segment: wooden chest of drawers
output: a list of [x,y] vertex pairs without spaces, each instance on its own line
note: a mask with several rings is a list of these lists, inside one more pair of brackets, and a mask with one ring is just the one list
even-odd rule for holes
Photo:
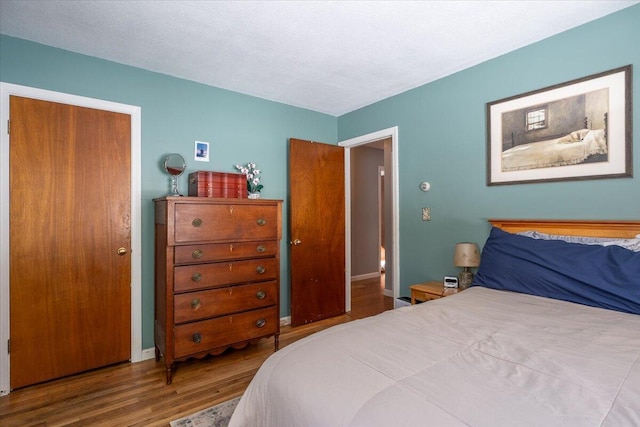
[[194,197],[166,197],[155,200],[155,312],[154,333],[157,362],[164,355],[167,385],[171,383],[174,363],[193,357],[202,357],[208,354],[219,354],[230,347],[239,348],[263,338],[274,336],[274,344],[277,351],[280,327],[279,312],[281,213],[281,201],[271,200],[226,199]]

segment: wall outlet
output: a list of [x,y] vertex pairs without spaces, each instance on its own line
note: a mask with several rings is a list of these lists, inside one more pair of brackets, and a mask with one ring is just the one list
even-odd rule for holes
[[422,209],[422,220],[425,221],[430,221],[431,219],[431,215],[430,208],[425,207],[423,208]]

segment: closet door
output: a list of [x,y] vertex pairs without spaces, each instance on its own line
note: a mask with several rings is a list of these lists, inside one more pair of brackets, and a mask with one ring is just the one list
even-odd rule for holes
[[130,170],[131,119],[130,115],[12,96],[10,102],[10,382],[13,389],[127,360],[130,356],[131,334],[130,274],[131,269],[130,242],[131,195]]

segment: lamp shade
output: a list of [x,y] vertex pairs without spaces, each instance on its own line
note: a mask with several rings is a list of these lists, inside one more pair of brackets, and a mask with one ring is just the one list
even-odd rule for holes
[[457,243],[455,248],[454,257],[454,265],[457,267],[478,267],[480,263],[480,252],[477,244],[473,243],[464,242],[462,243]]

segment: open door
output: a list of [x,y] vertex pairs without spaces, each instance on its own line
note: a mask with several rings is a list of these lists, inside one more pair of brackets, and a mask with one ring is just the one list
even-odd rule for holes
[[344,148],[339,146],[290,138],[289,166],[290,176],[290,226],[289,235],[291,239],[290,257],[291,269],[291,324],[295,326],[339,315],[345,313],[345,200],[344,171]]

